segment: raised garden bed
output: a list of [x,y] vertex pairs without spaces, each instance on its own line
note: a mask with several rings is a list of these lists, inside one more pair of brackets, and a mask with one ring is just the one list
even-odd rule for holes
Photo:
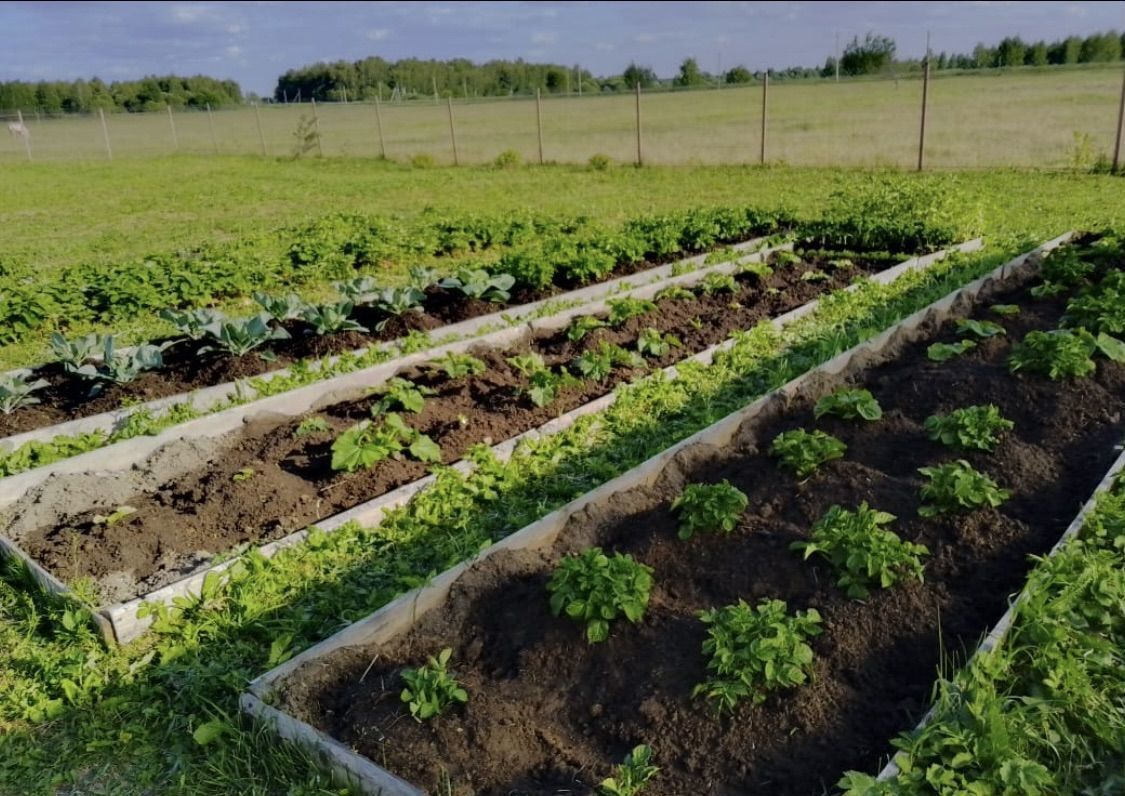
[[[1112,462],[1124,427],[1125,365],[1099,359],[1094,376],[1074,383],[1008,371],[1010,347],[1029,332],[1054,328],[1066,306],[1065,297],[1036,299],[998,278],[981,282],[836,360],[490,549],[477,564],[451,571],[255,682],[243,705],[275,723],[281,735],[307,744],[367,792],[395,796],[421,792],[475,793],[590,792],[634,744],[651,743],[662,771],[643,793],[810,793],[830,786],[847,768],[876,768],[890,738],[922,715],[942,653],[970,648],[1001,612],[1028,569],[1027,555],[1048,551]],[[788,600],[790,609],[818,608],[825,632],[812,640],[811,682],[723,718],[690,692],[707,677],[701,647],[706,633],[695,612],[763,596]],[[853,507],[864,500],[899,517],[893,527],[903,538],[929,547],[924,582],[907,581],[858,603],[834,585],[835,572],[790,550],[833,503]],[[546,586],[559,559],[592,546],[628,554],[653,568],[654,591],[642,623],[615,622],[606,643],[585,645],[579,624],[550,615]],[[1011,498],[979,511],[920,517],[918,468],[964,458],[1012,492]],[[682,542],[670,505],[688,482],[716,483],[726,478],[750,498],[732,536],[702,534]],[[452,648],[451,670],[470,694],[468,704],[426,723],[413,722],[400,699],[402,667],[419,665],[445,647]],[[993,452],[956,452],[930,439],[923,422],[930,416],[990,402],[1014,423]],[[847,443],[847,453],[802,481],[781,470],[765,450],[780,431],[816,425]],[[883,418],[871,424],[813,416],[811,403],[846,381],[869,388],[882,405]],[[1008,334],[984,339],[971,352],[938,365],[927,358],[930,343],[962,340],[951,321],[971,310],[975,300],[978,320],[1002,324]],[[1020,315],[991,314],[985,302],[1023,305]]]
[[[63,479],[36,490],[11,509],[8,535],[51,573],[50,581],[93,577],[107,602],[128,601],[102,610],[109,636],[126,641],[144,628],[137,620],[137,596],[165,600],[184,593],[177,579],[202,569],[214,553],[275,539],[399,486],[408,494],[427,468],[419,461],[389,460],[367,472],[341,477],[328,467],[330,440],[369,410],[378,397],[336,405],[314,416],[327,421],[330,429],[302,437],[295,432],[308,417],[281,422],[267,416],[219,448],[181,443],[136,474],[108,477],[103,474]],[[615,328],[595,330],[577,344],[569,340],[565,329],[543,330],[532,341],[547,361],[570,362],[599,343],[626,343],[637,338],[638,331],[655,326],[682,334],[683,346],[646,360],[646,368],[670,363],[700,350],[705,355],[730,332],[774,313],[796,308],[791,317],[812,308],[804,300],[849,280],[843,273],[816,282],[800,278],[810,265],[784,267],[765,279],[746,274],[737,292],[659,301],[660,307]],[[419,385],[431,381],[438,394],[427,398],[424,411],[408,421],[440,443],[446,462],[456,459],[472,444],[487,440],[494,442],[537,429],[554,417],[581,414],[591,401],[640,371],[627,367],[598,382],[579,384],[545,407],[536,407],[515,389],[521,383],[505,358],[528,349],[526,344],[516,351],[484,356],[495,367],[481,376],[449,380],[424,372],[416,375]],[[937,258],[926,258],[879,274],[887,282],[910,268],[921,268]],[[207,463],[183,476],[183,463],[193,456]],[[136,510],[109,523],[105,519],[123,505]],[[176,587],[155,596],[151,591],[170,584]],[[473,418],[467,426],[455,421],[462,416]],[[70,513],[51,508],[66,504]],[[74,512],[84,503],[90,511]],[[144,484],[153,491],[139,494]]]

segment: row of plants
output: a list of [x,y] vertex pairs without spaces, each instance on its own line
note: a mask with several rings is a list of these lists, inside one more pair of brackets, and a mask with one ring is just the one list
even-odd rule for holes
[[[126,737],[137,759],[161,760],[162,765],[137,771],[137,786],[161,789],[168,784],[162,773],[169,755],[188,770],[209,771],[212,759],[230,749],[246,750],[254,766],[266,761],[277,781],[301,782],[300,793],[335,793],[309,762],[281,754],[277,744],[237,718],[237,697],[248,680],[322,639],[329,630],[372,612],[431,573],[442,571],[703,427],[749,401],[995,267],[1015,252],[999,252],[943,262],[924,273],[908,274],[889,287],[866,283],[855,292],[827,298],[817,312],[780,332],[764,325],[745,335],[711,367],[683,367],[675,380],[654,377],[623,388],[617,402],[595,422],[588,419],[557,435],[524,445],[510,461],[500,462],[481,452],[474,457],[479,467],[469,475],[440,467],[437,483],[417,496],[409,506],[392,511],[377,530],[350,525],[330,535],[313,533],[308,544],[289,549],[268,561],[252,555],[234,565],[230,582],[208,581],[201,596],[172,608],[158,606],[151,643],[107,650],[75,608],[40,600],[5,604],[5,616],[29,631],[15,640],[11,653],[35,668],[36,675],[11,679],[0,704],[0,718],[11,730],[0,737],[6,767],[0,780],[20,789],[58,786],[52,756],[60,746],[48,746],[27,722],[51,721],[68,747],[68,760],[96,763],[107,740]],[[71,630],[46,633],[45,626]]]

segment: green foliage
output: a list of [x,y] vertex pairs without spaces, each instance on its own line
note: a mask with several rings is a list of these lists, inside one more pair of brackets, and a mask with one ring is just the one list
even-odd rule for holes
[[801,280],[812,283],[817,283],[827,281],[831,279],[831,275],[819,270],[808,270],[800,276]]
[[927,350],[927,358],[932,361],[939,362],[944,362],[959,356],[967,352],[976,348],[977,344],[972,340],[965,339],[954,343],[934,343],[929,346]]
[[509,170],[517,168],[523,164],[522,156],[516,149],[506,149],[497,155],[493,162],[494,168]]
[[487,368],[485,362],[471,355],[448,352],[441,357],[432,361],[429,365],[442,371],[450,379],[457,379],[468,376],[482,374]]
[[437,164],[436,159],[431,155],[427,153],[418,153],[411,156],[410,161],[412,168],[419,170],[427,170],[436,168]]
[[578,556],[569,556],[560,561],[547,587],[550,597],[550,608],[555,617],[565,613],[569,618],[585,623],[587,641],[592,644],[608,639],[610,623],[621,615],[634,624],[642,619],[649,600],[652,583],[652,570],[627,555],[619,554],[608,556],[597,547],[588,549]]
[[708,627],[708,637],[703,646],[703,654],[708,657],[707,668],[711,673],[707,680],[694,688],[693,695],[702,695],[711,700],[720,711],[733,711],[740,701],[749,699],[755,704],[763,702],[770,691],[798,686],[806,681],[814,656],[806,640],[821,633],[819,613],[814,609],[789,615],[786,603],[780,600],[764,600],[753,608],[741,600],[736,604],[701,612],[700,618]]
[[217,320],[202,327],[209,344],[199,349],[200,353],[218,350],[235,357],[242,356],[272,341],[290,339],[290,334],[281,327],[270,326],[270,316],[264,313],[249,318]]
[[377,416],[392,410],[398,410],[416,413],[421,412],[425,404],[425,397],[434,394],[433,390],[421,385],[417,385],[410,381],[397,377],[391,379],[382,390],[382,396],[378,403],[372,407],[372,414]]
[[1087,377],[1095,372],[1096,366],[1092,358],[1097,346],[1095,338],[1085,329],[1072,330],[1030,331],[1024,339],[1013,347],[1008,359],[1009,370],[1014,373],[1022,370],[1047,376],[1053,380]]
[[610,308],[607,320],[610,326],[619,327],[623,325],[630,319],[655,310],[657,306],[651,301],[626,297],[624,298],[606,300]]
[[600,328],[604,328],[606,324],[601,320],[594,316],[576,316],[571,322],[567,330],[567,338],[573,342],[578,342],[586,337],[590,332]]
[[144,372],[158,369],[163,367],[162,347],[146,344],[134,347],[127,351],[117,351],[114,335],[108,335],[102,339],[102,358],[98,361],[88,363],[76,368],[67,367],[68,371],[83,379],[114,384],[124,384],[132,382]]
[[604,172],[609,170],[613,164],[612,159],[606,155],[597,153],[589,157],[587,164],[588,168],[592,171]]
[[318,416],[304,418],[298,425],[294,432],[294,438],[300,438],[320,433],[327,432],[332,428],[325,418]]
[[350,331],[366,333],[370,331],[351,317],[354,307],[350,301],[345,300],[334,304],[314,305],[305,305],[301,310],[301,318],[312,327],[315,334],[319,336]]
[[995,304],[990,307],[991,312],[1004,317],[1018,316],[1021,311],[1020,305],[1012,304]]
[[734,293],[738,291],[738,285],[733,275],[729,274],[713,273],[708,273],[700,284],[700,291],[706,295],[713,295],[719,293]]
[[398,414],[390,413],[383,416],[379,425],[369,421],[362,421],[340,435],[332,445],[331,470],[351,473],[364,469],[369,469],[379,462],[406,451],[414,458],[423,462],[439,462],[441,458],[440,448],[427,436],[407,425]]
[[933,467],[920,468],[919,472],[930,480],[921,489],[921,499],[930,503],[919,508],[919,514],[924,517],[932,517],[942,513],[971,510],[983,507],[997,507],[1010,498],[1011,493],[1002,489],[988,476],[976,470],[965,460],[958,460]]
[[1095,269],[1094,264],[1084,259],[1079,250],[1072,246],[1063,246],[1052,251],[1042,262],[1040,274],[1045,282],[1073,287],[1081,283],[1091,276]]
[[998,433],[1014,429],[1014,423],[1002,416],[998,407],[990,404],[972,406],[956,410],[946,415],[934,415],[926,419],[924,427],[932,440],[939,441],[945,445],[966,450],[975,450],[991,452],[999,442]]
[[[306,308],[306,303],[297,295],[292,293],[282,296],[275,296],[256,290],[252,295],[253,300],[275,321],[280,323],[301,318]],[[214,319],[204,320],[200,325],[204,325]],[[198,339],[196,336],[191,339]]]
[[882,418],[883,414],[881,407],[870,391],[863,389],[840,389],[818,400],[814,408],[814,417],[819,419],[826,415],[833,415],[849,420],[856,420],[861,419],[871,422],[877,421]]
[[610,376],[615,366],[620,366],[632,368],[645,368],[645,362],[639,354],[629,351],[619,346],[600,341],[596,347],[585,352],[574,360],[573,367],[582,377],[592,379],[596,381],[603,381]]
[[973,336],[978,338],[985,339],[995,336],[1002,335],[1006,335],[1006,329],[995,322],[970,319],[962,319],[957,321],[956,326],[958,334],[964,337]]
[[792,471],[800,478],[806,478],[824,463],[844,457],[847,447],[842,441],[819,430],[809,432],[803,429],[795,429],[779,434],[774,440],[769,451],[771,456],[779,458],[783,466]]
[[205,308],[184,311],[169,309],[164,309],[159,312],[158,316],[169,323],[181,334],[193,341],[203,339],[206,335],[205,326],[221,322],[226,318],[222,312],[214,309]]
[[637,796],[648,782],[659,774],[660,769],[652,764],[652,749],[646,745],[637,745],[616,769],[615,775],[602,781],[598,788],[598,796]]
[[51,335],[50,342],[51,348],[56,360],[69,372],[76,370],[83,365],[86,361],[100,352],[104,345],[104,341],[101,335],[95,334],[90,334],[70,341],[60,333],[56,332]]
[[639,354],[656,358],[664,357],[671,349],[680,347],[682,343],[679,338],[671,334],[661,334],[656,328],[648,327],[641,331],[637,340],[637,350]]
[[1125,334],[1125,272],[1114,272],[1103,279],[1098,285],[1086,289],[1069,301],[1063,320],[1065,325],[1073,327],[1082,327],[1093,333],[1099,332],[1116,335]]
[[828,558],[838,577],[837,583],[852,599],[866,599],[873,588],[888,588],[903,579],[914,578],[921,581],[923,576],[922,556],[928,555],[927,547],[904,541],[892,531],[884,527],[895,519],[893,515],[873,509],[865,501],[853,512],[834,504],[814,526],[810,541],[793,543],[791,549],[802,551],[806,560],[815,553]]
[[468,693],[449,672],[447,667],[452,655],[451,648],[444,648],[437,657],[429,657],[427,664],[416,669],[406,669],[400,674],[405,686],[400,696],[402,702],[407,703],[412,717],[420,722],[442,714],[455,705],[467,703],[469,698]]
[[748,496],[730,484],[726,479],[717,484],[688,484],[672,504],[672,510],[678,512],[680,518],[678,534],[680,539],[689,539],[697,532],[720,533],[729,533],[733,531],[748,503]]
[[506,303],[510,298],[510,292],[517,278],[510,274],[490,274],[482,269],[461,268],[454,277],[447,278],[438,282],[439,286],[447,290],[455,290],[468,297],[498,303]]
[[20,408],[40,403],[33,393],[48,386],[48,381],[41,379],[31,379],[30,374],[22,373],[10,373],[8,374],[0,374],[0,413],[7,415]]
[[655,296],[656,301],[671,300],[685,300],[689,301],[697,298],[695,294],[683,286],[676,285],[661,289]]

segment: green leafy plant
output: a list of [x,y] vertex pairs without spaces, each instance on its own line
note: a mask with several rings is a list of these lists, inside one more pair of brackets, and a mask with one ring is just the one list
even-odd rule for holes
[[642,619],[649,600],[652,583],[652,569],[637,562],[630,556],[621,554],[607,555],[596,547],[585,550],[581,555],[566,557],[558,564],[547,587],[550,597],[550,608],[555,617],[564,613],[572,619],[585,623],[587,641],[592,644],[604,641],[608,638],[610,623],[621,615],[634,624]]
[[[149,344],[140,345],[126,351],[117,351],[114,335],[108,335],[102,338],[102,357],[100,361],[89,363],[70,370],[74,375],[87,380],[117,384],[124,384],[133,382],[144,372],[158,369],[163,367],[162,347]],[[95,385],[96,391],[101,385]]]
[[433,390],[422,385],[417,385],[408,380],[396,377],[391,379],[385,386],[381,392],[382,397],[372,408],[372,414],[377,416],[392,410],[398,410],[416,413],[421,412],[425,404],[425,397],[435,394]]
[[956,326],[958,334],[962,336],[974,336],[978,338],[985,339],[995,336],[1006,334],[1006,330],[997,323],[990,321],[984,321],[972,319],[962,319],[957,321]]
[[205,327],[223,321],[226,317],[221,311],[208,308],[183,311],[170,309],[163,309],[157,314],[160,318],[168,322],[180,333],[191,340],[200,340],[206,336]]
[[1049,298],[1061,295],[1067,293],[1071,288],[1065,284],[1056,282],[1045,281],[1029,290],[1030,295],[1035,298]]
[[528,377],[537,372],[546,369],[546,365],[541,355],[535,352],[531,352],[527,354],[513,356],[506,359],[507,363],[515,370],[523,376]]
[[871,422],[881,419],[883,415],[881,407],[870,391],[863,389],[840,389],[818,400],[814,408],[814,417],[819,419],[826,415],[833,415],[849,420],[856,420],[861,419]]
[[351,473],[363,469],[369,469],[379,462],[406,451],[414,458],[423,462],[438,462],[441,458],[440,448],[432,439],[407,425],[398,414],[389,413],[382,417],[381,423],[375,424],[370,421],[362,421],[340,435],[332,445],[331,470]]
[[1069,286],[1074,286],[1082,282],[1094,273],[1096,265],[1084,259],[1078,248],[1071,246],[1066,246],[1055,249],[1044,259],[1041,265],[1040,273],[1044,281]]
[[753,261],[740,264],[736,273],[739,275],[748,275],[756,277],[759,280],[763,280],[770,276],[774,273],[774,269],[765,262],[757,261]]
[[382,289],[370,275],[333,283],[333,287],[344,297],[357,306],[374,304],[380,297]]
[[294,432],[294,437],[299,438],[329,431],[331,427],[325,418],[318,416],[314,416],[306,418],[300,422]]
[[274,320],[280,323],[290,320],[295,320],[302,317],[307,304],[298,295],[291,293],[284,296],[274,296],[256,290],[252,295],[253,300]]
[[563,389],[574,385],[578,382],[572,375],[566,372],[557,372],[544,368],[529,374],[529,386],[525,392],[533,404],[537,407],[546,406],[556,401]]
[[697,297],[691,290],[679,285],[675,285],[663,289],[656,293],[654,298],[658,301],[669,300],[695,300]]
[[673,502],[671,508],[679,514],[679,525],[678,534],[680,539],[690,539],[696,532],[729,533],[733,531],[748,503],[748,496],[725,480],[717,484],[689,484]]
[[624,298],[606,300],[610,308],[607,320],[609,325],[615,327],[622,326],[630,319],[655,310],[656,306],[652,301],[626,297]]
[[311,326],[316,335],[320,336],[350,331],[366,333],[370,330],[350,317],[355,306],[349,301],[345,300],[334,304],[314,305],[310,304],[303,307],[300,312],[302,319]]
[[90,334],[70,341],[60,333],[56,332],[51,335],[50,346],[57,361],[61,363],[68,372],[72,372],[76,370],[87,360],[96,355],[104,345],[103,338],[97,334]]
[[506,303],[510,298],[510,292],[515,283],[515,277],[509,274],[490,274],[485,270],[464,268],[458,271],[455,276],[443,280],[438,283],[443,289],[457,291],[468,297],[498,303]]
[[608,156],[603,154],[594,154],[588,159],[587,166],[590,170],[602,172],[608,171],[612,167],[613,163],[612,159]]
[[705,682],[696,686],[692,695],[701,695],[712,701],[720,711],[732,711],[740,701],[747,699],[756,704],[764,701],[770,691],[798,686],[806,681],[814,656],[806,640],[821,633],[819,613],[814,609],[789,615],[786,603],[780,600],[764,600],[753,608],[741,600],[736,604],[699,613],[700,618],[708,627],[708,636],[703,645],[703,654],[708,657],[707,667],[711,674]]
[[625,758],[623,763],[616,767],[615,775],[600,782],[598,790],[599,796],[637,796],[648,782],[659,774],[660,769],[652,764],[653,753],[648,745],[637,745]]
[[[423,291],[411,286],[382,288],[377,294],[373,303],[376,308],[392,316],[400,316],[408,312],[419,309],[425,301],[425,295]],[[381,321],[376,327],[379,331],[385,325],[386,321]]]
[[937,362],[944,362],[959,356],[971,350],[975,349],[977,345],[975,341],[966,339],[961,340],[956,343],[935,343],[930,345],[927,350],[927,356],[929,360]]
[[200,353],[219,350],[233,356],[242,356],[272,341],[290,339],[289,333],[283,328],[270,326],[270,317],[264,313],[244,319],[226,319],[213,322],[202,327],[206,337],[210,341],[208,345],[200,348]]
[[4,375],[0,375],[0,413],[7,415],[20,408],[40,403],[40,400],[32,394],[48,386],[48,382],[43,379],[31,379],[30,374],[17,372]]
[[1013,347],[1008,359],[1009,370],[1014,373],[1023,370],[1048,376],[1052,380],[1086,377],[1095,372],[1096,366],[1092,358],[1097,346],[1096,340],[1090,332],[1084,329],[1072,330],[1032,331]]
[[621,347],[601,341],[596,348],[587,351],[575,359],[573,366],[582,377],[599,381],[603,381],[609,377],[615,366],[638,368],[645,367],[644,360],[636,353],[627,351]]
[[577,316],[571,322],[567,330],[567,338],[573,342],[578,342],[583,339],[591,332],[595,330],[606,326],[605,322],[594,316]]
[[254,478],[257,473],[253,467],[245,467],[232,474],[231,480],[236,483],[248,481]]
[[485,362],[471,355],[448,352],[441,357],[432,361],[429,365],[443,371],[449,379],[458,379],[466,376],[482,374],[487,368]]
[[1004,317],[1009,317],[1018,316],[1021,311],[1020,305],[1010,304],[995,304],[990,307],[990,310],[995,314]]
[[442,714],[455,705],[467,703],[469,699],[468,693],[448,671],[448,665],[452,655],[451,648],[444,648],[437,657],[429,657],[426,665],[415,669],[407,669],[400,673],[405,686],[400,696],[401,700],[409,706],[411,717],[420,722]]
[[922,557],[929,553],[925,546],[904,541],[892,531],[884,527],[895,519],[894,515],[873,509],[864,501],[853,513],[834,504],[813,527],[811,540],[792,543],[791,549],[803,551],[805,560],[816,553],[828,558],[838,577],[837,583],[852,599],[865,599],[873,588],[888,588],[906,578],[923,579]]
[[1002,416],[998,407],[990,404],[972,406],[955,410],[947,415],[934,415],[926,419],[924,427],[931,439],[948,446],[969,450],[992,451],[999,442],[998,433],[1014,429],[1014,423]]
[[717,273],[708,273],[700,284],[700,291],[706,295],[713,295],[719,293],[734,293],[738,291],[738,285],[733,275]]
[[665,356],[673,347],[681,347],[682,343],[679,338],[671,334],[661,334],[657,329],[649,327],[641,331],[637,340],[637,352],[642,355],[657,358]]
[[848,447],[840,440],[819,430],[809,432],[803,429],[795,429],[779,434],[774,440],[769,451],[771,456],[779,458],[783,466],[791,470],[801,479],[810,475],[823,464],[829,461],[842,458]]
[[1002,489],[988,476],[976,470],[964,459],[932,467],[920,468],[919,472],[930,480],[922,487],[921,498],[929,503],[918,510],[922,517],[931,517],[943,513],[974,509],[986,506],[997,507],[1009,499],[1012,493]]
[[1116,335],[1125,333],[1125,275],[1121,272],[1114,272],[1105,277],[1097,286],[1087,289],[1069,301],[1063,320],[1065,326],[1082,327],[1092,332],[1102,332]]
[[800,278],[803,281],[813,283],[817,283],[827,281],[831,279],[831,276],[823,271],[819,270],[809,270],[802,274]]
[[134,507],[126,505],[121,505],[108,515],[95,514],[92,518],[92,524],[97,525],[112,526],[124,519],[137,513],[138,510]]

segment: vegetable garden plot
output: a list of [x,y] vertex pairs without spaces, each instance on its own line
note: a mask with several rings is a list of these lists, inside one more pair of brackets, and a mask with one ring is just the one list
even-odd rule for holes
[[[349,750],[349,746],[425,789],[440,790],[446,772],[454,792],[501,793],[563,788],[588,793],[636,743],[650,743],[661,771],[644,793],[809,793],[833,783],[846,768],[874,767],[892,735],[922,713],[939,658],[939,621],[947,650],[968,647],[999,613],[1028,568],[1027,553],[1047,551],[1104,472],[1122,435],[1125,367],[1095,352],[1117,352],[1104,338],[1074,358],[1086,379],[1051,381],[1037,351],[1068,306],[1064,296],[995,295],[995,286],[984,298],[1005,306],[994,313],[982,302],[972,325],[949,322],[936,338],[918,316],[787,389],[797,401],[766,399],[494,547],[477,566],[452,571],[256,682],[244,703],[255,714],[277,720],[281,735],[313,744],[329,763],[357,777],[367,792],[418,793]],[[558,561],[596,546],[652,568],[650,588],[623,563],[615,581],[621,599],[606,642],[583,645],[582,632],[601,638],[594,625],[552,615],[548,584],[559,582]],[[398,676],[406,666],[418,666],[449,647],[448,673],[468,695],[425,723],[411,722]],[[788,628],[790,665],[768,672],[747,659],[740,679],[719,658],[710,672],[701,649],[711,629],[714,650],[760,624]],[[748,509],[719,495],[690,497],[689,483],[723,484],[724,479],[747,496]],[[847,569],[837,554],[853,529],[852,542],[883,567]],[[815,404],[841,384],[840,371],[880,403],[877,412],[861,393]],[[964,338],[980,338],[973,350],[938,364],[929,354]],[[344,742],[337,743],[258,700],[281,700],[284,709]],[[589,603],[570,597],[553,607],[581,620]],[[843,444],[818,436],[790,445],[793,430],[815,426]],[[741,428],[735,457],[717,449],[759,411],[762,416]],[[967,309],[965,300],[941,302],[931,318]],[[739,598],[760,609],[717,609],[701,623],[696,612],[736,605]],[[958,409],[996,405],[1000,415]],[[788,600],[788,606],[760,605],[764,597]],[[733,700],[733,717],[715,712]],[[407,700],[423,704],[415,687]]]
[[[100,475],[84,479],[88,484],[81,492],[71,489],[65,481],[55,491],[38,490],[22,502],[14,512],[18,517],[19,527],[40,531],[41,523],[34,518],[44,516],[43,511],[54,511],[51,506],[65,503],[71,505],[84,494],[97,500],[98,509],[83,519],[91,533],[86,542],[80,540],[81,533],[70,534],[60,528],[41,537],[47,548],[62,538],[67,538],[72,550],[83,548],[82,556],[65,554],[61,562],[65,568],[85,555],[93,563],[101,562],[108,570],[104,583],[110,588],[127,595],[130,587],[129,574],[119,569],[122,559],[132,561],[131,551],[139,547],[143,558],[146,543],[155,538],[158,545],[163,545],[162,559],[154,555],[147,564],[151,568],[166,566],[170,559],[169,551],[173,542],[160,529],[166,525],[153,519],[168,509],[179,514],[178,525],[168,527],[188,528],[188,540],[199,538],[191,535],[194,508],[188,505],[196,501],[203,503],[203,512],[238,534],[244,533],[230,521],[231,513],[230,494],[224,499],[221,494],[229,489],[242,494],[259,494],[249,504],[259,507],[264,501],[260,496],[259,485],[277,483],[268,476],[262,478],[262,461],[228,468],[231,462],[224,458],[215,467],[201,472],[197,485],[202,490],[209,490],[216,504],[224,500],[226,509],[210,512],[206,507],[210,501],[191,489],[182,490],[180,499],[130,499],[137,486],[128,487],[128,481],[121,483]],[[738,296],[726,292],[727,283],[700,288],[700,297],[691,300],[673,297],[660,303],[672,307],[678,304],[681,308],[676,312],[668,312],[664,322],[669,323],[676,318],[690,317],[697,322],[691,325],[683,346],[675,347],[666,341],[667,334],[662,332],[660,341],[653,340],[643,317],[633,318],[617,323],[639,307],[637,303],[626,300],[612,304],[606,322],[619,325],[587,332],[589,339],[578,343],[596,354],[613,340],[624,342],[632,335],[638,342],[645,339],[644,354],[634,350],[630,356],[635,360],[647,357],[648,363],[673,360],[687,351],[696,350],[709,339],[723,336],[717,332],[729,329],[740,318],[757,317],[799,301],[807,292],[827,288],[824,280],[801,279],[801,273],[809,273],[808,266],[800,266],[790,263],[775,275],[766,277],[768,283],[757,287],[769,294],[760,306],[746,306],[737,311],[730,306],[732,299]],[[548,402],[550,406],[536,407],[534,397],[527,388],[533,383],[531,378],[524,380],[525,394],[517,394],[502,379],[498,387],[493,383],[493,394],[500,394],[503,403],[494,409],[494,415],[505,423],[504,413],[511,407],[518,417],[531,418],[531,422],[541,422],[539,416],[550,417],[568,403],[578,404],[580,408],[560,419],[565,420],[589,409],[609,405],[604,401],[582,405],[584,392],[597,391],[606,392],[609,384],[630,373],[626,371],[583,388],[576,375],[573,384],[566,384],[561,391],[561,400]],[[308,445],[309,439],[319,434],[321,449],[326,445],[323,416],[315,417],[274,427],[273,432],[283,428],[284,433],[273,433],[272,440],[277,443]],[[101,612],[113,626],[111,636],[125,641],[143,630],[145,623],[138,623],[136,616],[138,605],[133,602],[119,606],[111,606]],[[554,355],[563,361],[576,362],[582,359],[570,338],[585,323],[575,322],[565,329],[541,336],[546,353],[552,345],[563,353]],[[305,491],[306,500],[298,500],[296,511],[318,511],[315,518],[332,512],[323,506],[344,505],[341,500],[355,500],[363,498],[348,498],[347,487],[338,490],[341,497],[331,497],[332,486],[326,496]],[[939,255],[909,261],[879,274],[877,279],[886,284],[910,270],[921,270],[940,259]],[[152,599],[168,600],[185,593],[186,588],[197,592],[202,579],[190,579],[177,582],[160,594],[150,595]],[[749,286],[760,281],[764,273],[759,266],[753,269],[759,274],[747,273],[740,288],[744,296],[754,296],[755,288]],[[261,535],[273,538],[284,535],[287,524],[275,521],[266,525]],[[460,381],[446,386],[451,396],[462,399],[466,390],[463,376]],[[285,505],[294,496],[283,490],[268,501],[275,508]],[[772,284],[791,284],[790,295],[783,296],[770,293]],[[398,410],[399,417],[410,417],[405,405],[393,403],[397,398],[386,396],[393,402],[385,408]],[[425,470],[419,462],[412,463],[387,462],[391,469],[402,466],[413,467],[419,474]],[[494,355],[498,368],[507,367],[511,378],[520,370]],[[369,405],[384,405],[384,397],[375,397],[358,408],[365,414]],[[407,402],[421,397],[423,405],[439,403],[436,396],[410,396]],[[715,323],[703,323],[697,316],[709,307]],[[358,410],[353,406],[346,407],[335,423],[342,428],[341,419]],[[810,309],[812,305],[805,304],[786,315],[793,318]],[[188,568],[197,551],[189,547],[180,562],[188,561]],[[158,485],[165,480],[174,480],[165,470],[151,482]],[[40,573],[52,589],[65,588],[44,573]],[[487,386],[496,379],[486,374],[473,382]],[[363,484],[378,484],[380,474],[368,474]],[[542,431],[553,430],[561,427],[553,420]],[[165,577],[174,581],[176,574],[168,568]],[[454,431],[464,432],[459,423],[451,424]],[[268,442],[272,439],[267,433],[258,440]],[[289,520],[301,528],[303,520]],[[154,471],[163,465],[158,463],[148,468]],[[172,495],[166,488],[161,490],[162,495]],[[691,312],[685,315],[684,307],[691,307]],[[147,523],[135,522],[147,516]],[[278,513],[274,517],[285,518],[286,514]],[[371,522],[370,515],[360,521]],[[639,335],[629,329],[641,329]],[[614,313],[622,317],[615,322]],[[662,344],[666,350],[656,352]],[[314,495],[319,507],[309,495]],[[600,334],[604,339],[595,340]]]

